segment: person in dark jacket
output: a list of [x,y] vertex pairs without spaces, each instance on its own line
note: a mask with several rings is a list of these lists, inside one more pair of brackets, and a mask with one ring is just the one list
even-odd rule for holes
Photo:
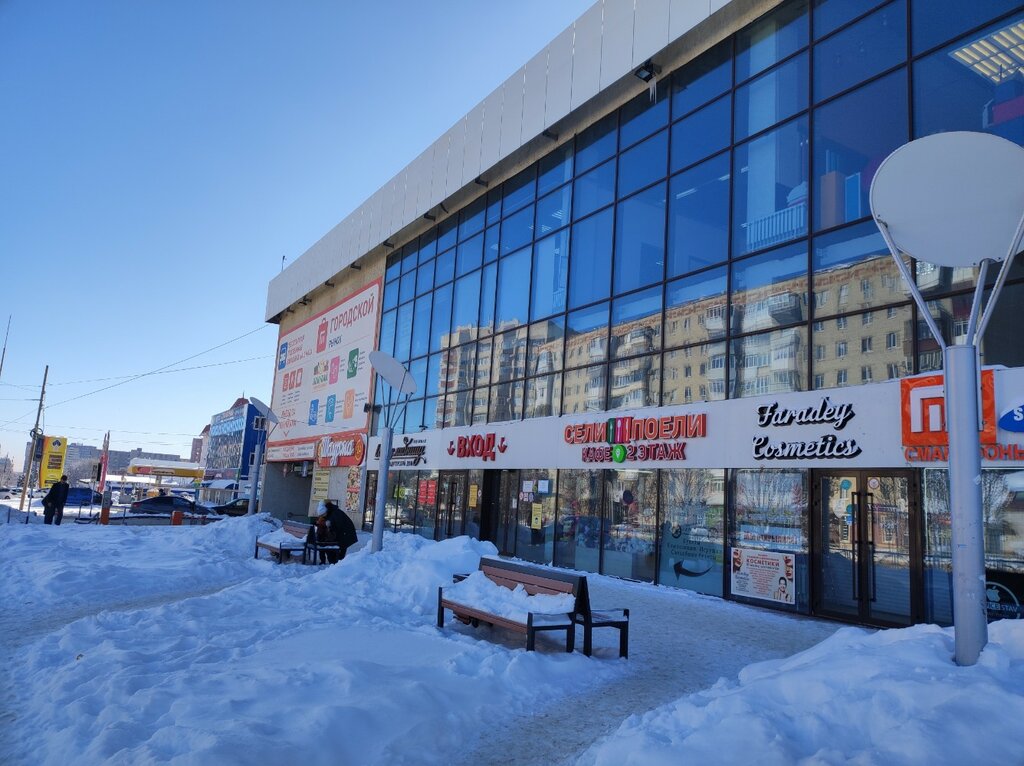
[[355,526],[351,519],[337,504],[328,500],[325,504],[325,509],[322,515],[327,527],[327,534],[331,542],[339,543],[339,551],[327,551],[327,557],[329,563],[335,563],[345,557],[347,549],[356,543],[357,537]]
[[51,486],[43,500],[44,512],[44,524],[51,524],[60,525],[62,520],[64,509],[67,499],[69,490],[69,486],[66,475],[62,475],[60,480]]

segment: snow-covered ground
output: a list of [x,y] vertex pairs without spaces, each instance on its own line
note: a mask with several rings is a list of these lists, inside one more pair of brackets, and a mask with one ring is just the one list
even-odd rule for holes
[[[266,517],[228,519],[203,527],[0,524],[0,764],[61,764],[620,764],[624,763],[893,764],[1024,763],[1019,721],[1024,720],[1024,630],[1020,623],[996,623],[979,666],[960,669],[951,662],[952,632],[929,626],[877,633],[756,609],[685,592],[589,576],[593,603],[631,609],[630,660],[618,660],[616,631],[597,631],[595,657],[565,653],[558,636],[540,636],[536,653],[525,653],[522,637],[458,624],[435,628],[437,586],[476,568],[481,555],[494,555],[494,547],[465,537],[437,544],[409,535],[387,535],[381,555],[357,550],[333,568],[253,560],[254,538],[273,529]],[[472,599],[497,599],[484,582],[464,586]]]

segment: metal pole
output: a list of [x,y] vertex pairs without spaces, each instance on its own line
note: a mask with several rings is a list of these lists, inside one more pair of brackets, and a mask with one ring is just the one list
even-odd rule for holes
[[951,345],[944,349],[945,409],[949,445],[948,470],[952,542],[953,602],[955,661],[962,666],[974,665],[987,641],[987,616],[986,609],[981,462],[979,435],[977,373],[977,355],[974,345]]
[[[35,450],[38,437],[39,425],[45,394],[45,390],[48,374],[48,364],[44,369],[44,375],[35,424],[32,433],[33,439],[28,463],[23,473],[23,489],[18,511],[26,510],[24,508],[26,496],[31,477],[31,473],[35,458]],[[30,508],[26,513],[25,523],[29,524]]]
[[254,515],[256,511],[257,498],[262,470],[263,440],[259,438],[254,451],[254,463],[250,475],[251,490],[247,510],[247,515]]
[[379,552],[382,548],[385,508],[387,495],[388,475],[392,446],[393,429],[387,425],[381,431],[380,435],[381,441],[381,449],[376,492],[376,497],[371,546],[371,553]]

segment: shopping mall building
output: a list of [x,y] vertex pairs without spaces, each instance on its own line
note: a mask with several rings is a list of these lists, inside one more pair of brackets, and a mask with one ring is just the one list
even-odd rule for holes
[[[868,193],[874,172],[889,153],[911,139],[947,130],[987,131],[1024,145],[1024,4],[1004,0],[601,0],[269,284],[267,318],[281,327],[272,407],[280,421],[269,437],[264,506],[281,515],[308,515],[319,498],[333,497],[371,524],[379,456],[378,430],[391,389],[374,382],[366,354],[379,347],[405,364],[417,388],[397,421],[386,517],[388,528],[436,539],[468,534],[492,541],[503,554],[786,610],[880,625],[951,621],[950,535],[940,349],[916,308],[869,214]],[[990,615],[1019,616],[1024,584],[1024,350],[1019,332],[1024,273],[1014,267],[982,345],[984,515]],[[914,273],[938,326],[951,342],[965,336],[976,271],[917,264]]]

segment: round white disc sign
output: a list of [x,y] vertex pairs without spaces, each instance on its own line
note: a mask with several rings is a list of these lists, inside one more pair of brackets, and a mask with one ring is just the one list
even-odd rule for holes
[[879,167],[871,184],[870,203],[873,217],[886,225],[893,240],[901,251],[920,260],[946,267],[969,267],[987,259],[1002,262],[1008,255],[1024,211],[1024,149],[1012,142],[990,134],[973,132],[950,132],[931,135],[905,144],[887,157]]

